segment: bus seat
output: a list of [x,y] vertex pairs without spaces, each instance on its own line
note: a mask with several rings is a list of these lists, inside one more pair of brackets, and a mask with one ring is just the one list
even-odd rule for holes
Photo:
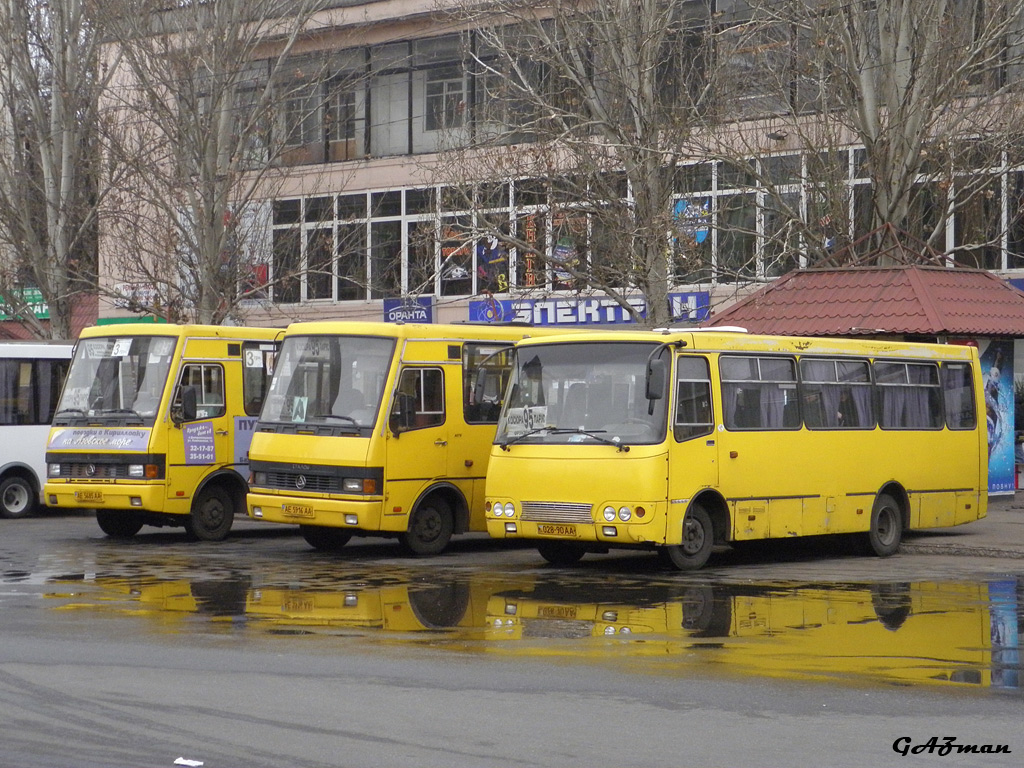
[[565,428],[572,428],[584,426],[587,413],[587,385],[581,381],[569,386],[565,394],[565,399],[559,421],[559,426]]

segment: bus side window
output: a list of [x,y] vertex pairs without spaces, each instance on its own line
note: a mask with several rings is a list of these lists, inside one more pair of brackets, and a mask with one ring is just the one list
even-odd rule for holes
[[680,357],[677,364],[676,407],[673,424],[674,438],[680,442],[713,433],[714,422],[711,404],[710,375],[707,360],[703,358]]
[[400,430],[415,429],[439,425],[445,422],[444,389],[443,372],[436,368],[406,368],[401,374],[391,422],[397,424]]
[[223,369],[220,365],[200,364],[189,364],[184,366],[179,384],[174,397],[172,408],[180,412],[182,399],[182,390],[186,387],[193,387],[197,395],[197,418],[202,419],[216,418],[222,416],[226,412]]
[[242,358],[243,364],[242,373],[243,407],[246,414],[250,416],[259,416],[266,395],[273,368],[275,349],[266,342],[242,342]]
[[967,364],[953,363],[948,363],[943,366],[943,387],[946,422],[949,429],[958,429],[972,430],[977,426],[976,409],[971,366]]
[[510,346],[504,349],[493,344],[484,344],[466,342],[463,346],[463,408],[465,422],[473,424],[496,424],[500,413],[502,398],[511,370],[511,356],[509,352]]

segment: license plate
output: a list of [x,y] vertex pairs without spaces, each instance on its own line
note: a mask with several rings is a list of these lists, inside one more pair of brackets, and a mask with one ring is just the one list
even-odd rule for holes
[[309,598],[288,597],[283,600],[282,610],[287,613],[311,613],[315,607],[313,599]]
[[577,533],[575,525],[566,525],[540,524],[537,529],[539,534],[543,535],[560,536],[570,536],[575,537]]
[[538,617],[550,619],[562,619],[575,620],[577,616],[577,610],[576,606],[540,606],[538,609]]
[[90,503],[103,502],[103,492],[98,490],[86,490],[82,491],[75,491],[74,494],[76,501]]
[[314,518],[314,511],[312,506],[296,504],[282,504],[282,511],[283,515],[289,517],[310,518]]

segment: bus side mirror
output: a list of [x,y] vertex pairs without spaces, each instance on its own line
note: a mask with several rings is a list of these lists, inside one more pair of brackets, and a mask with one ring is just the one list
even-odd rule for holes
[[172,413],[172,419],[178,423],[190,421],[194,421],[197,417],[197,388],[193,386],[184,386],[181,391],[181,399],[180,412],[176,413]]
[[645,395],[646,399],[652,401],[664,398],[667,381],[668,366],[666,361],[659,358],[649,360],[647,367],[645,382]]
[[413,423],[414,405],[414,399],[412,395],[402,393],[398,393],[396,400],[396,406],[391,415],[389,421],[389,426],[393,434],[397,437],[402,431],[406,431],[410,429]]

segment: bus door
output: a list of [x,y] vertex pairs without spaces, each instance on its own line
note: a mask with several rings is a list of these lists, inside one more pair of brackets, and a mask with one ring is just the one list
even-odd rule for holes
[[718,487],[719,477],[717,442],[719,435],[715,428],[712,401],[712,393],[708,360],[699,356],[678,356],[673,387],[669,443],[670,447],[669,476],[669,525],[673,531],[679,527],[689,501],[703,488]]
[[445,393],[446,372],[441,365],[404,365],[399,373],[388,422],[385,474],[389,496],[385,513],[392,513],[395,507],[401,507],[401,514],[408,515],[419,491],[433,479],[446,476],[447,469],[449,434]]
[[[225,371],[224,364],[217,362],[183,362],[172,400],[171,417],[179,428],[169,431],[167,478],[167,498],[188,498],[209,470],[232,462],[232,419],[227,415]],[[194,412],[190,401],[194,396]]]
[[717,430],[720,462],[719,481],[732,513],[735,538],[739,540],[802,535],[804,498],[807,488],[801,480],[807,472],[806,451],[801,451],[801,419],[797,388],[796,363],[793,358],[724,354],[719,357],[721,392],[722,426]]
[[470,530],[486,530],[483,502],[486,467],[501,407],[501,401],[511,370],[511,344],[467,341],[462,346],[461,377],[457,377],[453,369],[448,367],[449,377],[448,384],[449,436],[447,476],[464,491],[472,515],[479,516],[469,521]]

